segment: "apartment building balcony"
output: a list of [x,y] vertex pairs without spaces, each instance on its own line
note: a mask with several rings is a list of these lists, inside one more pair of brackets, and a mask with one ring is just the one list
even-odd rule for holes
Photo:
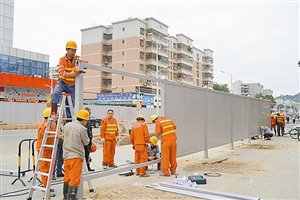
[[[148,69],[146,71],[146,75],[150,76],[155,77],[157,76],[157,71],[156,70]],[[159,71],[158,75],[161,79],[162,76],[167,76],[168,74],[168,69],[162,69],[164,70],[159,70]]]
[[213,75],[212,73],[206,73],[208,72],[202,74],[203,80],[209,81],[213,81],[214,76]]
[[208,64],[204,65],[203,66],[203,70],[204,72],[213,73],[214,69],[215,68],[211,65],[206,65]]
[[179,63],[182,63],[186,65],[192,66],[193,64],[193,60],[190,58],[177,58],[177,60],[175,60]]
[[[146,63],[147,65],[151,64],[152,65],[156,65],[157,63],[156,59],[152,58],[148,58],[147,60],[146,58]],[[168,62],[158,60],[158,64],[163,67],[168,67]]]
[[167,49],[160,49],[159,47],[158,51],[155,47],[147,47],[146,50],[147,52],[151,52],[152,53],[157,54],[157,53],[163,56],[168,57],[168,53]]
[[177,48],[177,53],[181,53],[185,54],[189,56],[193,56],[193,54],[192,50],[190,50],[183,48]]
[[213,64],[213,58],[209,56],[204,56],[202,59],[205,64],[208,63],[209,64]]
[[155,35],[154,35],[151,33],[147,33],[146,40],[151,41],[155,41],[155,43],[161,44],[165,46],[168,46],[168,40],[164,37],[159,37]]

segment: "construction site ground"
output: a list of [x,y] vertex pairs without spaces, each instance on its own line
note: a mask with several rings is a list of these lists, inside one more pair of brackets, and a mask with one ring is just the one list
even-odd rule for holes
[[[266,199],[300,199],[299,188],[299,141],[291,138],[288,134],[282,137],[275,136],[270,140],[252,140],[248,144],[248,140],[234,142],[234,150],[230,150],[230,144],[208,150],[208,158],[204,158],[204,152],[200,152],[186,156],[177,159],[178,163],[177,173],[179,178],[197,173],[204,176],[207,180],[207,184],[199,184],[198,188],[208,189],[217,191],[250,196]],[[88,184],[84,182],[84,197],[88,199],[196,199],[196,198],[180,194],[161,191],[151,188],[146,187],[148,184],[161,182],[172,183],[174,176],[166,177],[159,176],[159,172],[156,169],[156,165],[148,166],[150,177],[139,177],[135,175],[129,176],[121,176],[117,174],[91,180],[94,192],[89,192]],[[128,144],[128,134],[123,133],[118,142],[115,159],[117,165],[126,165],[126,160],[133,160],[134,152],[131,145]],[[29,188],[30,183],[26,182],[25,188],[18,180],[14,185],[9,184],[17,177],[5,176],[1,176],[1,194],[6,194],[15,191]],[[102,160],[102,144],[96,135],[94,141],[97,145],[98,149],[95,153],[91,154],[92,160],[91,167],[98,171],[102,170],[101,162]],[[62,178],[57,178],[52,187],[55,190],[56,196],[50,199],[62,199]],[[1,155],[1,162],[7,164],[3,167],[11,166],[12,169],[16,170],[15,157],[5,156]],[[0,199],[26,199],[28,194],[20,196],[0,196]],[[36,191],[34,195],[35,199],[42,199],[42,192]],[[28,172],[23,178],[25,182],[32,177],[32,173]],[[206,176],[205,172],[215,176]]]

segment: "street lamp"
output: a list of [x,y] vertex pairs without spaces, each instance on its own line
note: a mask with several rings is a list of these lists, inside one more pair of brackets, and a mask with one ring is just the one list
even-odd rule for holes
[[233,85],[232,81],[233,79],[233,75],[229,73],[222,71],[219,72],[229,75],[230,75],[230,81],[231,87],[230,85],[231,89],[230,87],[231,90],[231,93],[233,93]]

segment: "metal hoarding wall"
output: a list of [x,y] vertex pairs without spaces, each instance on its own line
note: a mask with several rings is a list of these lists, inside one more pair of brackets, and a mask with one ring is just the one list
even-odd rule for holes
[[177,142],[177,155],[178,157],[186,155],[200,151],[204,149],[204,145],[205,115],[205,90],[194,87],[179,85],[177,84],[167,83],[164,91],[164,95],[162,98],[165,111],[165,117],[170,117],[174,122],[178,126],[176,131],[178,139]]
[[270,108],[270,102],[259,99],[230,94],[228,93],[207,89],[165,81],[165,86],[162,87],[162,95],[163,116],[170,118],[176,123],[177,127],[176,133],[178,137],[177,144],[177,157],[179,157],[204,150],[205,151],[211,148],[230,143],[233,149],[233,142],[251,137],[260,134],[259,125],[270,125],[270,120],[269,116]]

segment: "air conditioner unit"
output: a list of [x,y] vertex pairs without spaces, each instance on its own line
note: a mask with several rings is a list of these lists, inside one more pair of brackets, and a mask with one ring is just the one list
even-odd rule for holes
[[108,61],[106,60],[103,62],[106,64],[108,64]]

